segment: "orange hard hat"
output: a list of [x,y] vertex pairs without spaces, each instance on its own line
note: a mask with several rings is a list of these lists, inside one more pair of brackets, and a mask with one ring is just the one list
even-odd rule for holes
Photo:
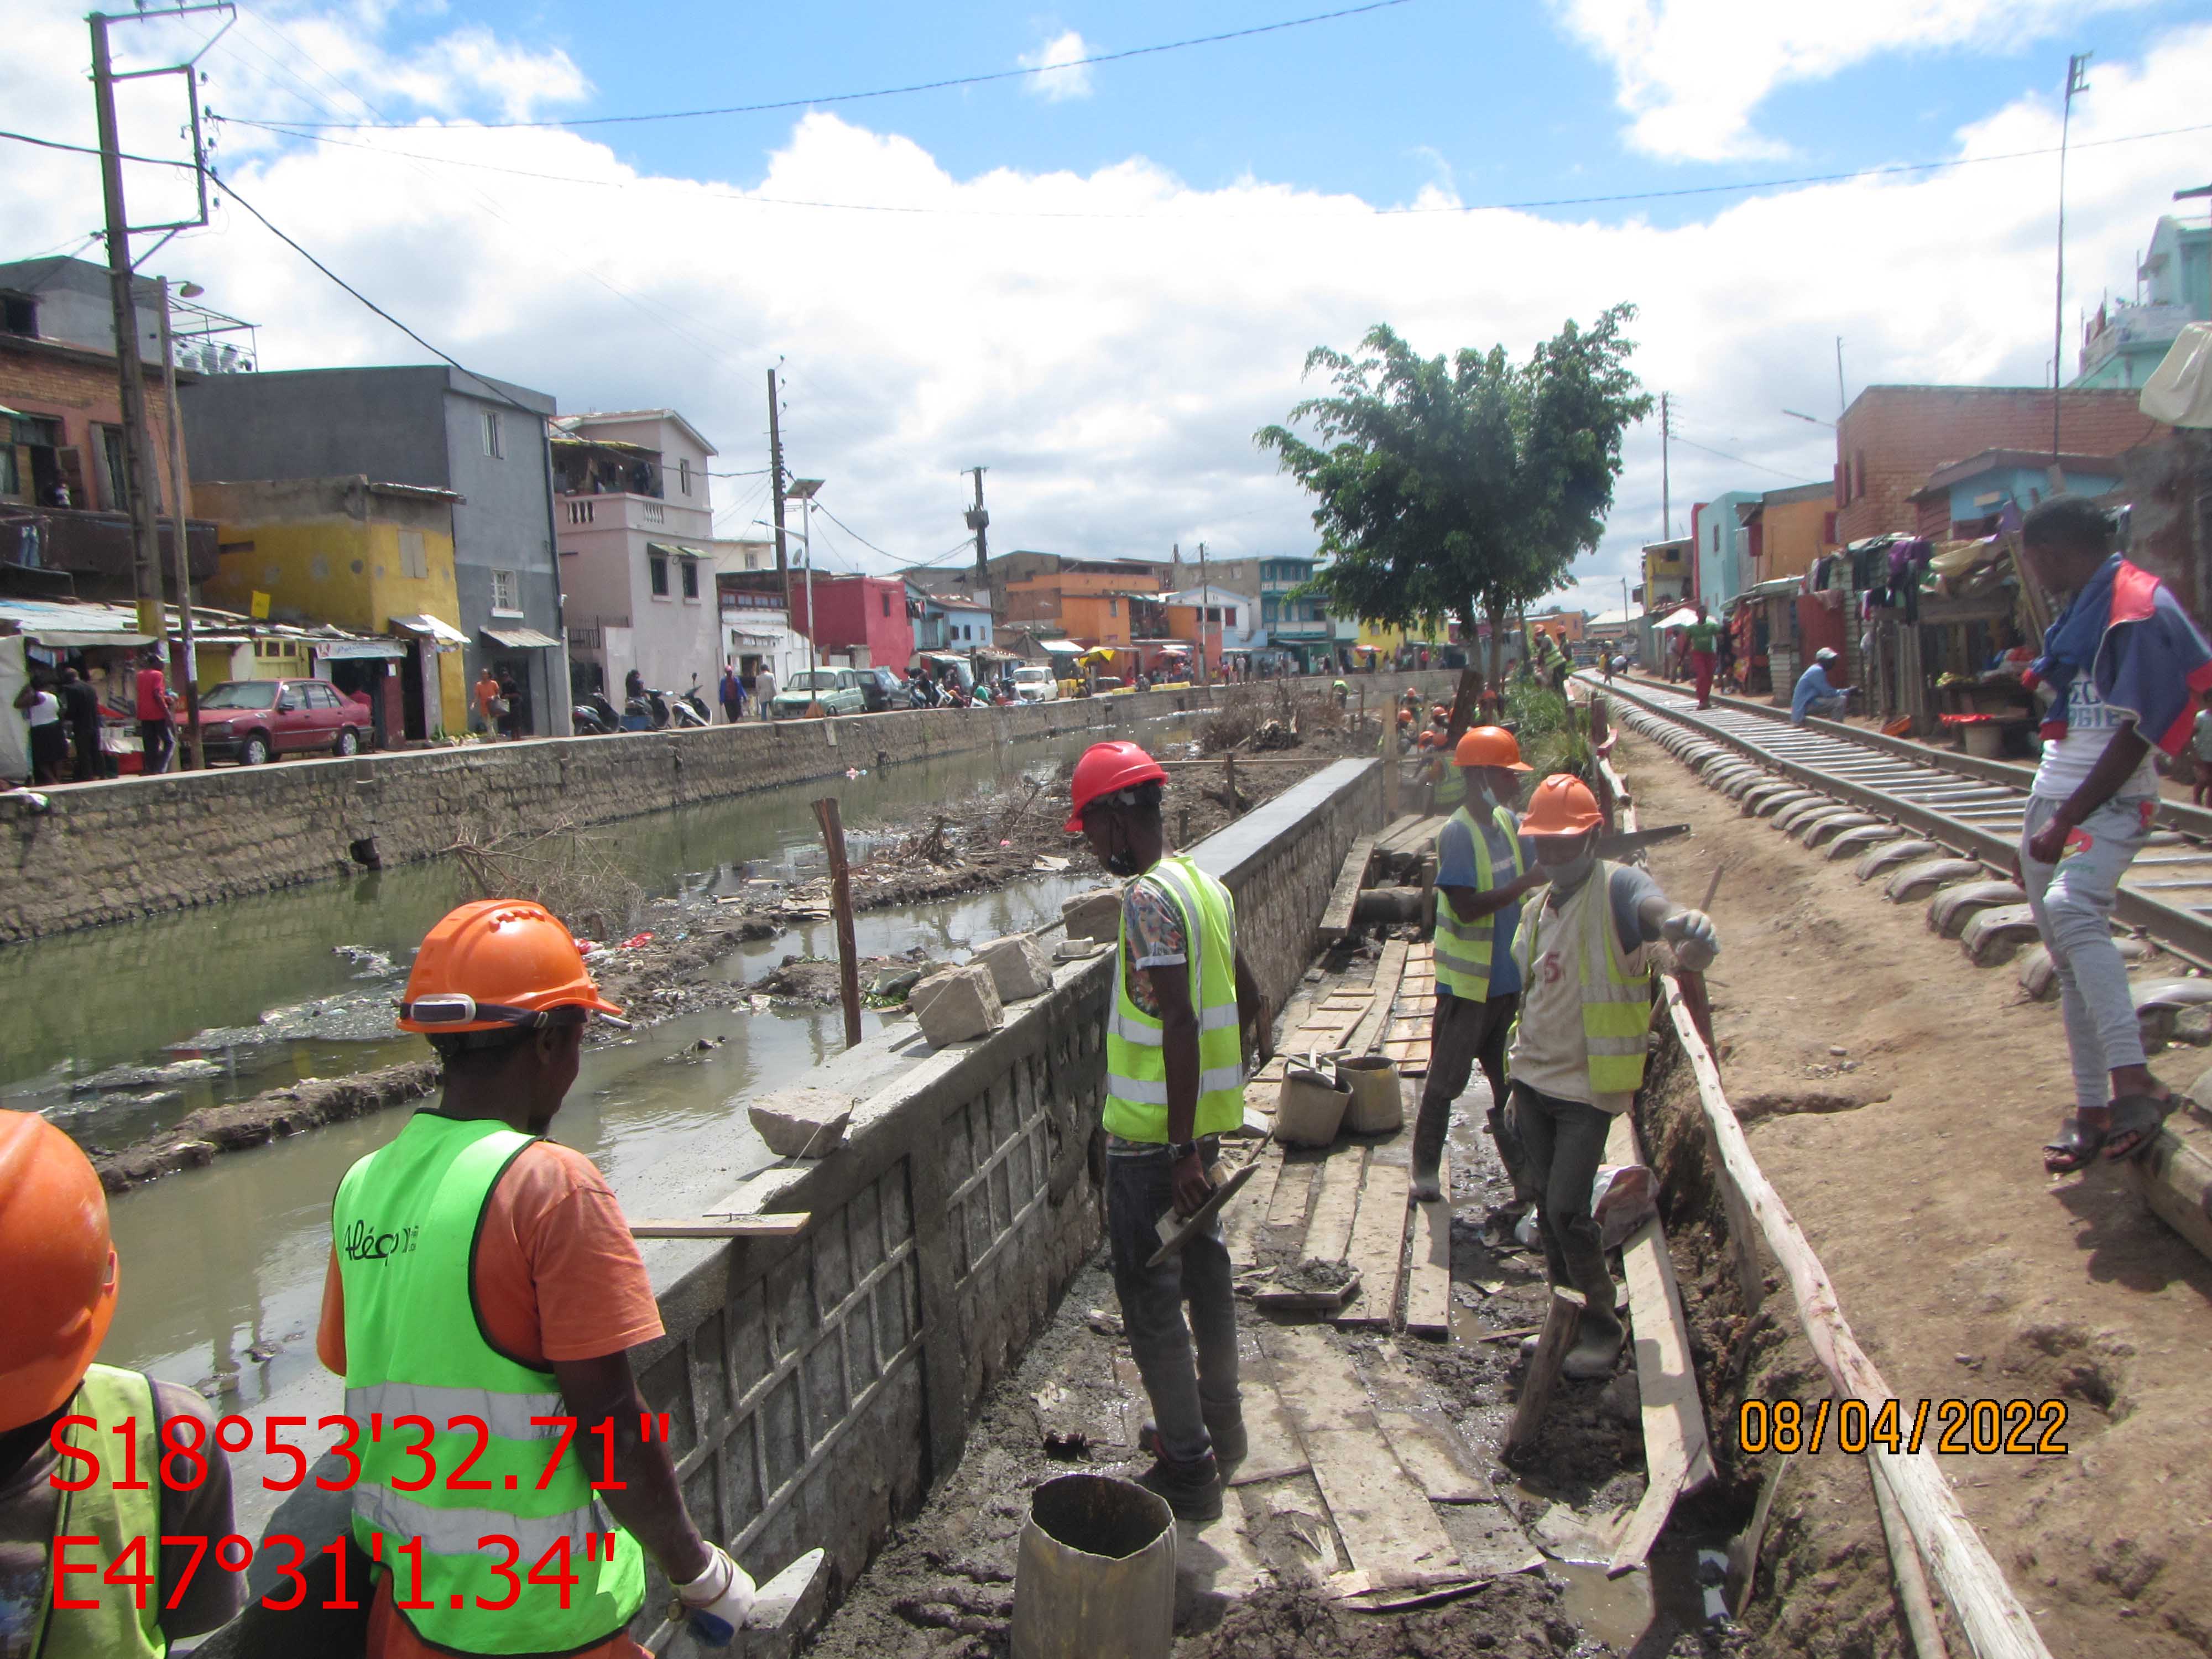
[[473,901],[450,912],[430,930],[418,951],[400,1007],[399,1029],[423,1034],[475,1032],[540,1024],[552,1011],[572,1006],[619,1016],[623,1010],[602,998],[568,927],[535,902],[519,898]]
[[1531,836],[1577,836],[1601,828],[1603,821],[1595,797],[1582,780],[1568,774],[1554,774],[1545,778],[1536,786],[1529,808],[1520,821],[1522,832]]
[[1074,769],[1072,785],[1072,811],[1064,827],[1069,834],[1082,833],[1086,808],[1099,799],[1148,781],[1165,782],[1168,775],[1160,763],[1138,744],[1123,739],[1093,744],[1079,758]]
[[1416,740],[1419,747],[1425,749],[1434,747],[1438,740],[1437,735],[1433,730],[1425,729],[1419,732]]
[[1503,727],[1492,725],[1468,728],[1460,738],[1454,756],[1454,763],[1461,767],[1494,767],[1523,772],[1533,770],[1522,761],[1515,735]]
[[67,1403],[99,1351],[113,1316],[119,1275],[102,1184],[85,1153],[69,1136],[36,1114],[0,1110],[0,1259],[9,1268],[8,1316],[0,1322],[0,1433],[38,1421]]

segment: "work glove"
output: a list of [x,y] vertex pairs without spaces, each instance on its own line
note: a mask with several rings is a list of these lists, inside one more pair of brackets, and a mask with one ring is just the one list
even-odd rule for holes
[[706,1570],[691,1583],[673,1585],[679,1605],[688,1614],[688,1626],[693,1638],[709,1648],[732,1645],[754,1601],[755,1583],[720,1546],[709,1544],[710,1558]]
[[1717,955],[1719,945],[1717,931],[1711,918],[1700,910],[1682,910],[1668,918],[1662,926],[1662,935],[1674,948],[1678,966],[1689,971],[1701,972],[1709,968]]

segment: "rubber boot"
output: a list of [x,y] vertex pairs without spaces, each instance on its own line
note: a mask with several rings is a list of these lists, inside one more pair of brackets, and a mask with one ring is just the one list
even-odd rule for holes
[[1433,1202],[1443,1198],[1440,1180],[1441,1158],[1449,1128],[1450,1102],[1424,1093],[1419,1109],[1412,1146],[1410,1193],[1413,1202]]
[[[1243,1462],[1249,1452],[1249,1435],[1240,1412],[1234,1416],[1218,1419],[1207,1415],[1206,1421],[1210,1444],[1218,1462],[1227,1466]],[[1158,1458],[1164,1455],[1158,1441],[1157,1425],[1149,1419],[1141,1425],[1138,1439],[1139,1449]]]
[[1593,1380],[1609,1376],[1614,1370],[1625,1342],[1625,1329],[1618,1317],[1608,1310],[1601,1315],[1595,1308],[1585,1308],[1578,1324],[1576,1341],[1561,1363],[1564,1376],[1575,1380]]
[[1157,1458],[1150,1468],[1136,1478],[1136,1482],[1166,1500],[1177,1520],[1202,1522],[1220,1517],[1224,1510],[1224,1488],[1216,1458],[1210,1453],[1201,1458],[1187,1462],[1172,1462],[1164,1457]]

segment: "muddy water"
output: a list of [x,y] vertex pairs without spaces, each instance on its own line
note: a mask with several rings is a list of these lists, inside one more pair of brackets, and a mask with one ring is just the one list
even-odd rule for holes
[[[84,1140],[115,1145],[208,1101],[245,1096],[295,1076],[340,1074],[420,1054],[417,1042],[390,1036],[391,1010],[415,941],[459,893],[451,870],[422,866],[42,942],[0,953],[0,996],[40,1017],[14,1021],[0,1064],[0,1104],[45,1110]],[[124,1285],[103,1359],[220,1389],[225,1408],[258,1400],[313,1364],[313,1325],[327,1253],[330,1194],[349,1162],[387,1140],[402,1121],[395,1113],[318,1130],[117,1196],[111,1209]],[[589,1053],[553,1135],[594,1158],[617,1185],[715,1125],[718,1156],[736,1155],[736,1174],[771,1161],[728,1100],[760,1082],[793,1078],[842,1048],[842,1016],[834,1009],[747,1013],[733,1007],[676,1018]],[[617,825],[611,839],[648,895],[697,902],[772,868],[801,872],[820,855],[809,802],[830,789],[816,783]],[[891,954],[917,945],[953,959],[970,943],[1057,917],[1060,899],[1097,878],[1044,874],[999,890],[915,908],[863,913],[855,928],[862,955]],[[866,825],[948,801],[1081,749],[1076,737],[834,783],[862,857]],[[745,946],[708,971],[736,988],[789,954],[835,955],[834,931],[827,921]],[[119,1066],[165,1073],[136,1089],[82,1091],[85,1079]]]

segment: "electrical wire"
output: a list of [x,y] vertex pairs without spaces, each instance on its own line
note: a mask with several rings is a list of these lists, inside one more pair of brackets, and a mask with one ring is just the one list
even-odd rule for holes
[[[1028,78],[1259,36],[1394,9],[1413,0],[1368,0],[1367,3],[1202,36],[1091,55],[1060,64],[1029,65],[888,88],[729,106],[556,119],[511,119],[472,123],[482,127],[533,129],[633,124],[775,112],[859,101]],[[346,130],[407,127],[415,123],[379,122],[312,124]]]
[[1778,469],[1716,449],[1686,438],[1676,429],[1672,434],[1672,442],[1687,447],[1731,462],[1735,464],[1771,473],[1776,476],[1798,479],[1802,482],[1815,482],[1803,480],[1801,473]]

